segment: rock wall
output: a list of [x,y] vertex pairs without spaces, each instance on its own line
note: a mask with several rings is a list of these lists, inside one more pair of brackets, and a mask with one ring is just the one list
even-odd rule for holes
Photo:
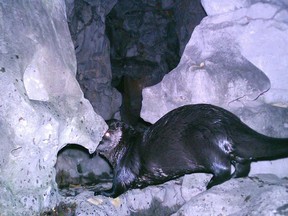
[[[180,1],[174,0],[175,5],[174,6],[174,15],[176,24],[175,26],[179,41],[180,47],[179,55],[182,56],[184,50],[186,45],[188,42],[194,29],[201,21],[207,14],[205,12],[201,4],[201,0],[182,0]],[[167,6],[167,0],[162,0],[162,6],[165,2]]]
[[106,129],[106,125],[102,118],[95,114],[91,105],[84,97],[75,77],[76,71],[76,62],[73,45],[67,23],[64,0],[48,1],[38,1],[29,0],[25,1],[0,1],[0,8],[0,122],[0,201],[0,215],[37,215],[44,209],[53,207],[57,202],[59,198],[55,181],[55,171],[54,167],[58,151],[67,144],[72,143],[84,146],[90,153],[94,151]]
[[99,1],[81,0],[77,1],[66,0],[67,8],[67,12],[69,27],[72,37],[75,49],[77,60],[77,79],[85,96],[91,103],[95,111],[106,120],[112,118],[114,114],[118,112],[121,105],[121,94],[114,88],[111,85],[112,76],[110,58],[110,44],[105,32],[105,22],[106,16],[118,0],[103,0]]
[[197,195],[192,198],[175,213],[170,216],[190,216],[192,211],[194,215],[200,216],[221,215],[236,215],[238,216],[243,215],[256,216],[261,215],[265,216],[276,215],[287,215],[287,202],[288,194],[286,189],[288,180],[280,179],[273,175],[262,175],[264,174],[242,179],[233,179],[218,186]]
[[[178,66],[163,78],[161,83],[143,90],[143,98],[141,114],[142,118],[153,123],[170,110],[185,104],[204,103],[211,103],[225,108],[235,113],[246,123],[258,131],[271,136],[288,137],[288,102],[287,98],[288,86],[287,60],[288,56],[288,22],[288,11],[286,1],[230,1],[224,5],[219,1],[201,1],[208,15],[201,22],[195,29],[185,49]],[[283,166],[283,161],[279,161],[280,168],[270,167],[269,170],[281,176],[288,176],[288,171]],[[257,172],[263,172],[261,165]],[[287,159],[284,164],[288,165]]]

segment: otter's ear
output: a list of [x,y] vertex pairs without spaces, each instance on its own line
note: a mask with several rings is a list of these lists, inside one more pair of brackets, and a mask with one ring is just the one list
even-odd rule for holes
[[126,124],[122,123],[124,122],[119,121],[115,122],[115,125],[117,129],[119,128],[123,128],[121,127]]
[[113,130],[117,129],[121,127],[121,121],[114,119],[110,119],[112,120],[107,120],[106,123],[108,125],[109,129]]

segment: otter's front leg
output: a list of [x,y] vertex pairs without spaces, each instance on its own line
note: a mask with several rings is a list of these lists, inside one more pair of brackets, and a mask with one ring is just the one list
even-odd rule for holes
[[131,178],[132,175],[126,175],[131,172],[129,172],[124,168],[120,169],[116,169],[118,170],[115,172],[114,171],[113,183],[112,188],[108,190],[98,191],[97,190],[94,194],[94,196],[99,195],[101,195],[114,198],[119,196],[123,193],[127,191],[130,187],[131,183],[133,182]]
[[127,191],[128,189],[132,188],[132,185],[135,180],[135,175],[130,171],[132,170],[128,169],[124,166],[122,167],[117,167],[114,172],[113,183],[113,185],[111,189],[103,191],[97,191],[93,194],[96,196],[97,195],[102,195],[115,198]]

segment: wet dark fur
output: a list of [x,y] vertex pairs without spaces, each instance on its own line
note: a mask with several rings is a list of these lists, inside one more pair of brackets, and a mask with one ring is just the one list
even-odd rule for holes
[[[112,121],[109,126],[110,137],[104,136],[102,141],[97,149],[98,152],[108,159],[114,170],[113,186],[110,190],[95,192],[95,196],[99,194],[112,197],[116,197],[128,190],[132,188],[142,188],[149,185],[159,184],[164,182],[189,173],[201,172],[214,174],[207,186],[208,189],[215,185],[223,183],[232,177],[243,177],[247,176],[250,170],[250,163],[254,161],[280,158],[288,156],[288,139],[274,138],[265,136],[256,132],[240,121],[240,119],[233,114],[221,108],[212,105],[204,104],[187,105],[171,111],[164,116],[142,134],[120,121]],[[111,138],[117,129],[122,130],[122,138],[119,143],[111,142]],[[235,167],[235,171],[231,175],[231,164]]]

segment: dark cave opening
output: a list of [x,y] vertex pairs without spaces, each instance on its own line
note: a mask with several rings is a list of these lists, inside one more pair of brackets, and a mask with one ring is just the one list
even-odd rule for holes
[[142,101],[142,89],[146,87],[154,85],[160,82],[164,76],[177,65],[180,59],[179,52],[179,42],[175,26],[176,25],[173,7],[163,8],[160,2],[154,3],[149,3],[142,1],[119,1],[113,8],[106,18],[106,34],[110,42],[110,54],[112,74],[112,86],[116,88],[122,95],[122,104],[120,110],[120,114],[122,121],[135,126],[143,121],[140,116]]
[[[201,5],[200,1],[187,1],[166,3],[159,1],[150,2],[142,1],[130,1],[122,0],[117,2],[110,12],[106,17],[106,34],[110,42],[110,57],[112,73],[112,79],[111,84],[122,94],[122,102],[120,110],[121,120],[133,126],[141,125],[145,124],[140,115],[142,104],[142,90],[146,87],[152,86],[160,82],[166,74],[172,70],[178,65],[183,48],[188,41],[195,26],[199,24],[203,17],[206,15]],[[189,36],[183,40],[181,25],[188,20],[183,17],[184,12],[179,12],[185,8],[192,8],[189,15],[193,15],[193,20],[189,22],[188,32]]]
[[68,144],[58,152],[57,161],[55,165],[56,173],[56,182],[61,194],[65,196],[74,196],[80,193],[84,190],[96,190],[103,187],[110,187],[112,180],[112,171],[110,166],[108,162],[97,154],[89,154],[88,150],[80,145],[74,144]]

